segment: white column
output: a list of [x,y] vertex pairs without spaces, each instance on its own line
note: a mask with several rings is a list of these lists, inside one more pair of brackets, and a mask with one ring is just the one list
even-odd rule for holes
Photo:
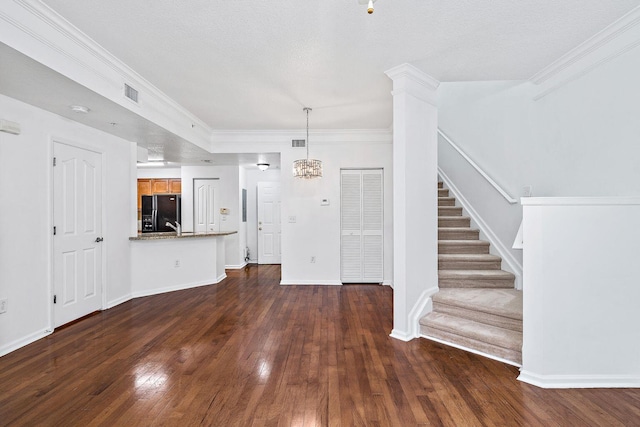
[[429,306],[430,298],[438,289],[437,262],[437,119],[436,92],[439,82],[410,64],[403,64],[385,72],[393,81],[393,175],[394,275],[393,279],[394,295],[394,321],[392,337],[407,341],[419,336],[418,319]]

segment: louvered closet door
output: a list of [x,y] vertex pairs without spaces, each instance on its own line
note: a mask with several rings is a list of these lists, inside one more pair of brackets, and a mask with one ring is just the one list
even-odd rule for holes
[[341,279],[343,283],[380,283],[383,279],[383,180],[382,170],[341,170]]

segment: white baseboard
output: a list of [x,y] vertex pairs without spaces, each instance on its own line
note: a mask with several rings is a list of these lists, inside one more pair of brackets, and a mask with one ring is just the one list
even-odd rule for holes
[[485,357],[494,360],[517,367],[520,367],[521,365],[511,361],[492,355],[473,349],[443,340],[433,337],[422,334],[420,334],[420,337],[449,346],[462,350]]
[[43,338],[51,334],[54,331],[46,330],[45,331],[37,332],[16,340],[0,347],[0,357],[19,349]]
[[232,269],[230,270],[237,269],[241,269],[247,266],[247,262],[243,262],[242,264],[236,265],[225,265],[225,269]]
[[216,282],[216,283],[220,283],[223,280],[227,278],[227,276],[225,272],[224,272],[219,276],[217,277]]
[[495,249],[507,265],[506,269],[516,276],[515,285],[516,289],[522,289],[522,284],[523,268],[521,264],[511,253],[507,246],[498,238],[496,234],[475,209],[471,205],[442,169],[438,166],[438,173],[446,187],[452,192],[456,199],[460,204],[490,243]]
[[280,285],[330,285],[341,286],[343,282],[334,280],[281,280]]
[[408,315],[408,324],[410,325],[410,329],[409,333],[415,338],[420,337],[420,326],[419,322],[422,317],[431,312],[433,308],[432,299],[431,297],[440,290],[437,286],[423,291],[411,310]]
[[[219,280],[214,283],[210,281],[202,282],[197,282],[177,285],[140,291],[134,292],[132,294],[132,298],[136,298],[155,295],[170,292],[204,286],[211,285],[219,282]],[[226,277],[226,273],[224,276]]]
[[410,332],[402,331],[396,330],[398,329],[393,329],[389,336],[395,339],[396,339],[407,342],[410,341],[416,337]]
[[393,290],[393,281],[391,280],[386,280],[382,282],[382,285],[386,286],[390,286]]
[[551,389],[570,388],[640,388],[640,377],[627,375],[540,375],[522,370],[518,378],[521,381],[538,387]]
[[107,306],[106,309],[109,309],[128,301],[132,299],[133,298],[132,294],[128,294],[126,295],[111,301],[107,302]]

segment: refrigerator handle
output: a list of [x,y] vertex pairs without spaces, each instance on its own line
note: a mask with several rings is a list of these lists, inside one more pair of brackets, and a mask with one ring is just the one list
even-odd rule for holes
[[155,231],[153,232],[158,231],[157,216],[157,209],[153,209],[152,212],[152,230]]

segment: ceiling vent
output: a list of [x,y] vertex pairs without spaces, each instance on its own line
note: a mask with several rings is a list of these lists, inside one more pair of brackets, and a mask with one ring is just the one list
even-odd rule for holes
[[125,89],[125,96],[131,100],[137,103],[138,103],[138,91],[132,87],[125,83],[124,87]]
[[292,140],[292,147],[295,148],[304,148],[306,145],[306,140],[304,139],[296,139]]

